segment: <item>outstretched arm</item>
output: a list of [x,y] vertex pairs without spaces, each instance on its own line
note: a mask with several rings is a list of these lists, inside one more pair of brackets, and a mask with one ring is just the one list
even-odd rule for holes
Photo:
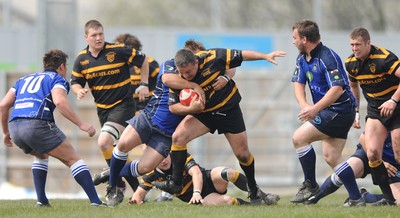
[[267,54],[255,51],[247,50],[243,50],[242,52],[243,60],[247,61],[260,60],[266,60],[276,65],[277,65],[277,62],[275,61],[275,57],[282,57],[286,56],[286,52],[277,50]]

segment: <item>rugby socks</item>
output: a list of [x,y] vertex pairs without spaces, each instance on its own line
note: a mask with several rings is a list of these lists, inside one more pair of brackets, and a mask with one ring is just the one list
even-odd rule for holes
[[297,155],[301,164],[304,176],[304,181],[309,180],[311,183],[312,188],[315,188],[317,185],[315,172],[316,162],[316,155],[314,150],[311,144],[297,149],[296,150]]
[[250,155],[250,157],[248,161],[246,163],[238,161],[241,168],[244,172],[247,178],[247,180],[249,191],[253,191],[257,189],[258,187],[255,178],[255,162],[254,157],[251,152]]
[[119,174],[121,170],[124,166],[128,157],[128,153],[126,153],[119,151],[117,147],[115,148],[114,148],[112,157],[110,163],[110,171],[109,184],[112,188],[118,185],[119,187],[123,187],[118,184],[118,181],[122,181],[122,180]]
[[180,145],[173,144],[172,143],[170,157],[171,155],[173,173],[172,174],[172,180],[175,184],[179,186],[182,185],[183,173],[187,157],[187,145],[180,146]]
[[388,180],[388,175],[386,167],[384,165],[382,160],[380,160],[373,162],[369,162],[369,165],[371,169],[371,174],[374,182],[378,184],[382,192],[385,199],[394,202],[395,200],[390,187]]
[[353,170],[347,162],[344,162],[334,168],[335,172],[335,173],[340,179],[348,192],[350,201],[351,200],[357,200],[361,198],[361,195],[356,182]]
[[383,194],[379,194],[365,193],[363,196],[364,199],[366,203],[374,203],[382,199],[383,199],[384,195],[383,197]]
[[102,204],[102,202],[99,198],[95,189],[93,182],[91,178],[91,175],[87,166],[85,162],[81,159],[74,163],[70,168],[72,175],[76,181],[83,189],[89,198],[91,202],[91,203]]
[[126,164],[125,165],[121,170],[119,175],[125,177],[135,178],[141,176],[138,171],[138,165],[139,161],[137,160],[135,160],[131,162]]
[[45,192],[45,188],[47,176],[48,168],[48,159],[39,159],[35,157],[33,162],[32,165],[32,171],[33,179],[37,197],[37,201],[43,204],[48,204],[49,202]]
[[323,184],[322,184],[320,188],[320,192],[311,199],[312,203],[316,203],[321,199],[326,196],[334,192],[339,189],[342,184],[340,180],[337,176],[336,174],[332,174],[331,176],[327,177]]
[[236,170],[231,170],[233,171],[233,175],[229,176],[228,171],[229,173],[229,168],[225,168],[221,170],[221,178],[227,182],[232,182],[235,186],[241,190],[245,191],[249,191],[247,189],[247,179],[245,175]]

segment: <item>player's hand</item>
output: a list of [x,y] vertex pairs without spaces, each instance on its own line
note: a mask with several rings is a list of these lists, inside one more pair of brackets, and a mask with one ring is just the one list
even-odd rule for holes
[[360,123],[360,116],[359,112],[356,112],[355,121],[354,119],[353,126],[354,128],[359,129],[361,128]]
[[203,199],[200,193],[194,192],[191,199],[188,203],[189,204],[201,204],[203,203]]
[[212,85],[213,89],[216,91],[220,90],[225,87],[228,83],[230,79],[230,78],[225,75],[223,76],[221,76],[217,77],[217,78]]
[[135,204],[138,205],[144,204],[143,200],[140,200],[140,201],[136,199],[133,199],[133,196],[130,200],[129,198],[128,204],[133,205]]
[[96,134],[96,130],[95,129],[91,124],[87,123],[83,123],[78,127],[82,130],[88,133],[89,136],[92,137]]
[[267,53],[266,60],[272,63],[273,64],[277,65],[277,62],[275,61],[275,57],[282,57],[286,56],[286,52],[282,51],[278,51],[280,50],[272,52],[268,54]]
[[79,90],[77,94],[77,99],[80,100],[84,98],[88,92],[90,90],[83,88]]
[[9,133],[3,135],[3,140],[4,144],[8,147],[13,147],[13,146],[10,135]]
[[397,105],[398,104],[391,99],[390,99],[385,102],[379,107],[378,108],[380,111],[380,115],[383,117],[390,117],[393,113]]
[[304,107],[300,112],[297,117],[298,117],[299,120],[304,122],[307,121],[315,119],[318,113],[317,109],[316,111],[312,106],[308,107]]
[[206,99],[205,94],[202,88],[198,85],[196,85],[195,88],[193,88],[194,91],[198,93],[200,97],[200,101],[205,105]]
[[389,178],[390,177],[395,177],[397,172],[398,172],[397,168],[389,163],[388,162],[384,162],[384,164],[387,170]]
[[202,112],[205,108],[205,105],[201,101],[199,97],[200,96],[195,96],[191,101],[191,102],[189,106],[191,113],[195,114],[198,113]]
[[135,90],[135,94],[139,94],[139,100],[140,102],[144,102],[149,96],[149,90],[148,86],[141,85]]

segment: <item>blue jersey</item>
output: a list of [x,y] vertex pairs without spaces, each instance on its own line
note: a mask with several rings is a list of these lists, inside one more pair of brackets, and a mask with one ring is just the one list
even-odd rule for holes
[[60,75],[54,71],[45,71],[42,73],[37,73],[28,75],[23,77],[19,79],[11,89],[15,94],[16,98],[15,100],[14,107],[11,114],[10,121],[21,118],[36,119],[45,120],[54,122],[54,118],[53,113],[56,106],[53,102],[51,92],[55,88],[61,88],[65,90],[68,94],[70,87],[68,82]]
[[349,80],[345,71],[340,57],[332,50],[320,43],[320,44],[310,52],[312,59],[308,62],[306,59],[306,54],[299,54],[296,64],[296,69],[292,77],[292,82],[298,82],[304,84],[308,83],[314,104],[323,98],[331,87],[336,86],[342,86],[343,92],[341,96],[332,104],[327,109],[339,112],[348,112],[354,110],[357,104],[354,97],[350,91]]
[[169,107],[168,101],[169,97],[169,87],[162,82],[161,77],[163,74],[172,73],[176,74],[174,61],[175,60],[171,59],[161,64],[159,73],[157,77],[156,88],[151,98],[148,103],[144,109],[144,111],[152,121],[154,125],[155,124],[161,129],[167,132],[172,133],[174,132],[177,126],[183,118],[183,116],[174,114],[170,112]]

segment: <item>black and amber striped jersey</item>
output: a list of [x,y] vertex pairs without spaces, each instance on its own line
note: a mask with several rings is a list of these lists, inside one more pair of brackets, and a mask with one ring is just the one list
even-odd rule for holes
[[349,76],[349,80],[352,82],[358,82],[369,105],[373,107],[378,107],[385,101],[391,98],[393,94],[397,89],[400,79],[396,76],[394,74],[400,65],[400,62],[397,56],[389,50],[379,47],[371,45],[370,53],[367,59],[362,62],[354,57],[354,53],[346,59],[345,64],[346,70]]
[[227,69],[239,67],[243,61],[242,52],[241,50],[216,48],[218,49],[211,49],[197,53],[196,55],[198,59],[198,70],[195,76],[191,81],[200,85],[205,92],[206,98],[205,110],[202,112],[209,112],[227,109],[239,104],[241,97],[237,86],[233,80],[230,80],[224,88],[216,92],[212,87],[212,85],[218,77],[224,75]]
[[106,42],[103,49],[96,58],[91,55],[87,47],[79,53],[74,63],[71,79],[71,85],[79,84],[84,88],[86,83],[87,83],[93,95],[95,103],[98,108],[106,109],[111,108],[127,98],[132,98],[133,94],[129,69],[129,66],[134,66],[141,67],[145,59],[145,55],[139,51],[126,47],[122,44],[111,44]]
[[[192,196],[193,192],[193,187],[192,176],[188,174],[188,171],[194,166],[199,166],[201,170],[204,174],[205,170],[205,169],[201,167],[196,163],[192,156],[188,153],[183,174],[183,188],[181,192],[182,193],[177,194],[176,196],[183,201],[184,201],[188,202]],[[157,168],[154,170],[142,176],[140,180],[140,187],[148,191],[153,187],[152,182],[157,181],[157,182],[166,181],[172,174],[172,166],[171,168],[165,171],[162,170]],[[204,175],[203,173],[203,177],[204,179]],[[205,183],[203,180],[203,184]]]
[[[159,72],[160,68],[159,63],[151,57],[147,56],[147,59],[149,63],[149,76],[148,81],[149,87],[148,85],[149,91],[149,95],[151,98],[151,96],[154,92],[156,88],[157,76]],[[141,80],[141,73],[140,68],[136,66],[132,66],[130,69],[131,76],[131,83],[133,90],[135,90],[140,86]],[[148,98],[143,102],[139,102],[139,94],[134,92],[133,96],[136,103],[136,110],[138,111],[144,108],[150,98]]]

